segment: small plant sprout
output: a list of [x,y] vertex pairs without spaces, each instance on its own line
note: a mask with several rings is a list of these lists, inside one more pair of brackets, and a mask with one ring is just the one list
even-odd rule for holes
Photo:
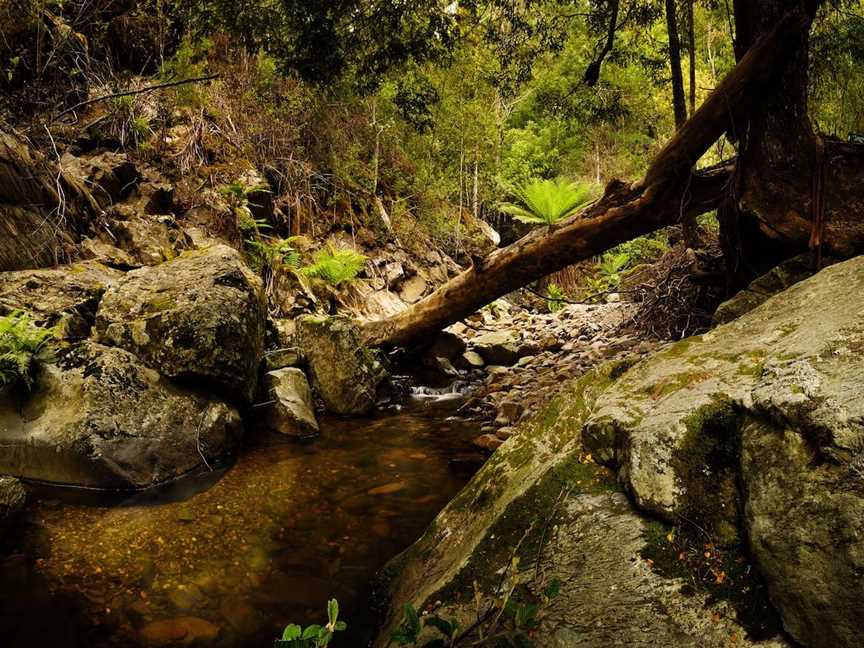
[[339,619],[339,607],[337,599],[330,599],[327,605],[328,623],[323,626],[315,624],[309,626],[304,629],[299,625],[291,624],[286,627],[280,640],[276,642],[276,647],[293,648],[327,648],[335,633],[347,630],[347,624]]

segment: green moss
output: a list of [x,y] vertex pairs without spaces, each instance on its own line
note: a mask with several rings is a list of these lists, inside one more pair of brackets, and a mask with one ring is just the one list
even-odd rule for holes
[[713,402],[698,409],[684,420],[687,432],[672,459],[672,466],[685,493],[683,500],[686,504],[681,514],[693,523],[704,529],[721,545],[734,544],[739,539],[737,533],[740,499],[737,488],[737,475],[740,438],[741,414],[733,402],[722,396],[717,396]]
[[508,566],[515,552],[522,565],[533,565],[542,549],[550,528],[563,522],[567,514],[562,501],[562,494],[596,494],[621,490],[611,471],[593,463],[581,463],[577,457],[571,457],[548,470],[538,481],[521,496],[512,501],[487,532],[457,576],[443,589],[433,594],[429,599],[447,601],[471,596],[475,581],[484,592],[492,591],[500,581],[500,570]]
[[176,302],[170,297],[166,295],[160,295],[147,302],[144,306],[144,312],[149,313],[157,313],[162,312],[176,308]]

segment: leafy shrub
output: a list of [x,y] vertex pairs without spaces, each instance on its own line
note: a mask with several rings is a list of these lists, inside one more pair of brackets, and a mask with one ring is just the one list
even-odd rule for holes
[[288,648],[327,648],[335,633],[346,630],[348,624],[338,619],[339,611],[338,600],[330,599],[327,606],[328,622],[325,626],[317,625],[311,625],[303,629],[300,625],[290,624],[284,630],[281,641],[276,644]]
[[336,249],[329,245],[315,253],[312,264],[301,269],[300,272],[307,277],[321,279],[332,285],[337,286],[353,281],[366,265],[367,257],[349,249]]
[[553,225],[572,215],[590,199],[590,188],[585,185],[569,182],[563,179],[556,180],[535,180],[529,183],[515,186],[512,191],[519,203],[502,203],[501,210],[511,215],[517,220],[524,223]]
[[550,313],[555,313],[559,311],[563,308],[563,300],[566,296],[562,288],[554,283],[550,283],[546,289],[546,295],[548,299],[547,305]]
[[0,317],[0,388],[16,385],[24,386],[28,390],[32,387],[34,373],[37,363],[50,361],[52,357],[51,341],[55,336],[55,330],[36,326],[28,315],[20,311],[14,311],[6,317]]
[[219,193],[226,198],[229,207],[236,218],[238,228],[245,234],[256,234],[262,229],[269,229],[270,225],[265,220],[255,219],[250,209],[249,196],[254,193],[268,191],[268,187],[263,183],[249,184],[240,179],[219,187]]

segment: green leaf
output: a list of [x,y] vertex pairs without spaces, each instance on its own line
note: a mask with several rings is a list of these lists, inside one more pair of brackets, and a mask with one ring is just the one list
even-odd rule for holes
[[334,629],[337,631],[345,631],[347,628],[347,623],[343,621],[337,621],[334,625]]
[[317,638],[322,630],[321,625],[314,624],[309,626],[303,631],[302,638],[307,639]]
[[545,590],[544,595],[546,599],[551,600],[555,599],[560,594],[561,588],[561,581],[555,577],[549,584]]
[[335,625],[336,621],[338,620],[339,610],[338,600],[334,598],[328,601],[328,619],[330,625]]
[[432,616],[424,618],[424,623],[426,626],[434,628],[446,637],[452,638],[456,629],[454,624],[438,616]]
[[293,640],[301,638],[302,634],[302,629],[299,625],[291,624],[286,627],[284,631],[282,636],[282,640],[286,641]]

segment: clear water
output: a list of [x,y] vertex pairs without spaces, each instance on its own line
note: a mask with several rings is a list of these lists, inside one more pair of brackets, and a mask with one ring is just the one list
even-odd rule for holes
[[338,597],[350,629],[334,646],[358,648],[367,644],[371,620],[369,581],[384,564],[414,541],[438,512],[468,480],[481,461],[469,444],[477,432],[470,424],[452,417],[459,399],[426,399],[369,420],[322,420],[322,438],[308,445],[256,435],[233,467],[221,475],[210,475],[175,485],[172,489],[116,503],[105,498],[39,493],[20,528],[7,535],[0,556],[0,644],[8,648],[142,646],[158,645],[271,646],[285,624],[322,622],[327,598]]

